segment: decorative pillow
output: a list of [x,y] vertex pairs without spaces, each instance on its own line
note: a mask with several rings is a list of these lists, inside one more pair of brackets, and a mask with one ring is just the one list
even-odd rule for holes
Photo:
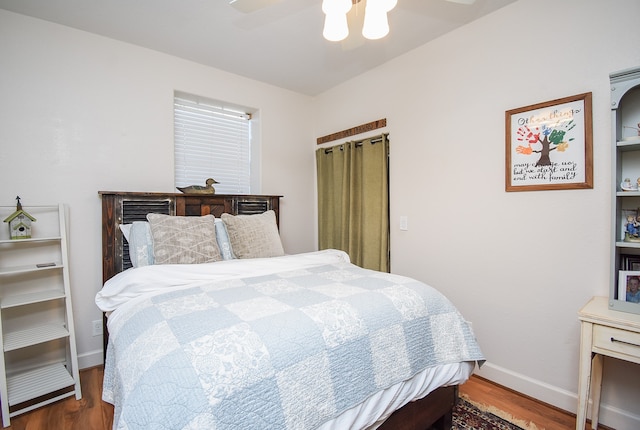
[[132,224],[120,224],[119,227],[121,231],[127,242],[129,242],[130,231],[131,231]]
[[232,250],[231,245],[226,227],[224,223],[220,218],[215,218],[215,224],[216,238],[218,246],[222,256],[222,260],[230,260],[236,258]]
[[150,225],[153,241],[153,253],[156,264],[191,264],[221,261],[221,255],[216,240],[214,221],[214,215],[208,215],[200,217],[188,216],[174,216],[150,213],[146,215]]
[[275,213],[272,209],[261,214],[251,215],[240,215],[234,216],[227,213],[220,215],[226,226],[234,255],[238,258],[256,258],[282,256],[284,253],[276,222]]

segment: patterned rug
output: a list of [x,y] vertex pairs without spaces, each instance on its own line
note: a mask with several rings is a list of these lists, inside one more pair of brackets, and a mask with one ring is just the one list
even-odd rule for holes
[[487,411],[483,411],[465,399],[461,397],[453,413],[453,423],[452,430],[523,430],[523,428],[507,421]]

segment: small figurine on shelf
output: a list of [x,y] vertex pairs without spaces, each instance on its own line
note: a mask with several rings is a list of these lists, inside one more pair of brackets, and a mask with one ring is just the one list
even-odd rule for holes
[[631,215],[627,215],[626,219],[627,221],[625,225],[625,231],[624,242],[640,242],[640,223],[637,216]]
[[[638,185],[636,184],[632,184],[630,178],[625,178],[623,182],[619,185],[623,191],[638,191]],[[640,181],[640,178],[637,180]]]
[[31,238],[31,223],[36,221],[35,218],[22,209],[19,195],[15,198],[17,199],[16,211],[3,221],[9,223],[9,229],[10,239],[14,240]]

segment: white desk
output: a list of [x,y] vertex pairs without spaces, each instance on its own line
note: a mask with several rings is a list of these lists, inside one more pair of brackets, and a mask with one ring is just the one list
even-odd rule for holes
[[578,407],[576,425],[576,430],[583,430],[585,426],[589,396],[589,389],[591,385],[593,402],[591,420],[593,429],[597,429],[603,369],[603,356],[608,356],[635,363],[640,364],[640,314],[636,314],[611,310],[608,307],[608,297],[593,297],[578,313],[581,324],[581,338],[578,391]]

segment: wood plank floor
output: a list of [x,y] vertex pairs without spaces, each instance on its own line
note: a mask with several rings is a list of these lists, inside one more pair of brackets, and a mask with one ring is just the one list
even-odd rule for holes
[[[471,402],[495,408],[508,414],[516,419],[536,426],[532,428],[550,430],[558,430],[575,429],[576,421],[575,415],[528,397],[482,378],[473,375],[470,380],[460,386],[460,395],[468,398]],[[587,423],[586,429],[591,430],[591,425]],[[598,429],[607,429],[599,424]]]
[[[101,400],[103,371],[101,367],[85,369],[80,372],[83,397],[79,402],[72,397],[21,415],[12,418],[9,430],[108,430],[112,428],[113,414],[113,407]],[[478,377],[473,376],[468,382],[461,386],[460,393],[474,402],[492,406],[511,415],[515,418],[530,422],[536,425],[538,429],[555,430],[563,430],[575,428],[575,416],[544,404]]]

